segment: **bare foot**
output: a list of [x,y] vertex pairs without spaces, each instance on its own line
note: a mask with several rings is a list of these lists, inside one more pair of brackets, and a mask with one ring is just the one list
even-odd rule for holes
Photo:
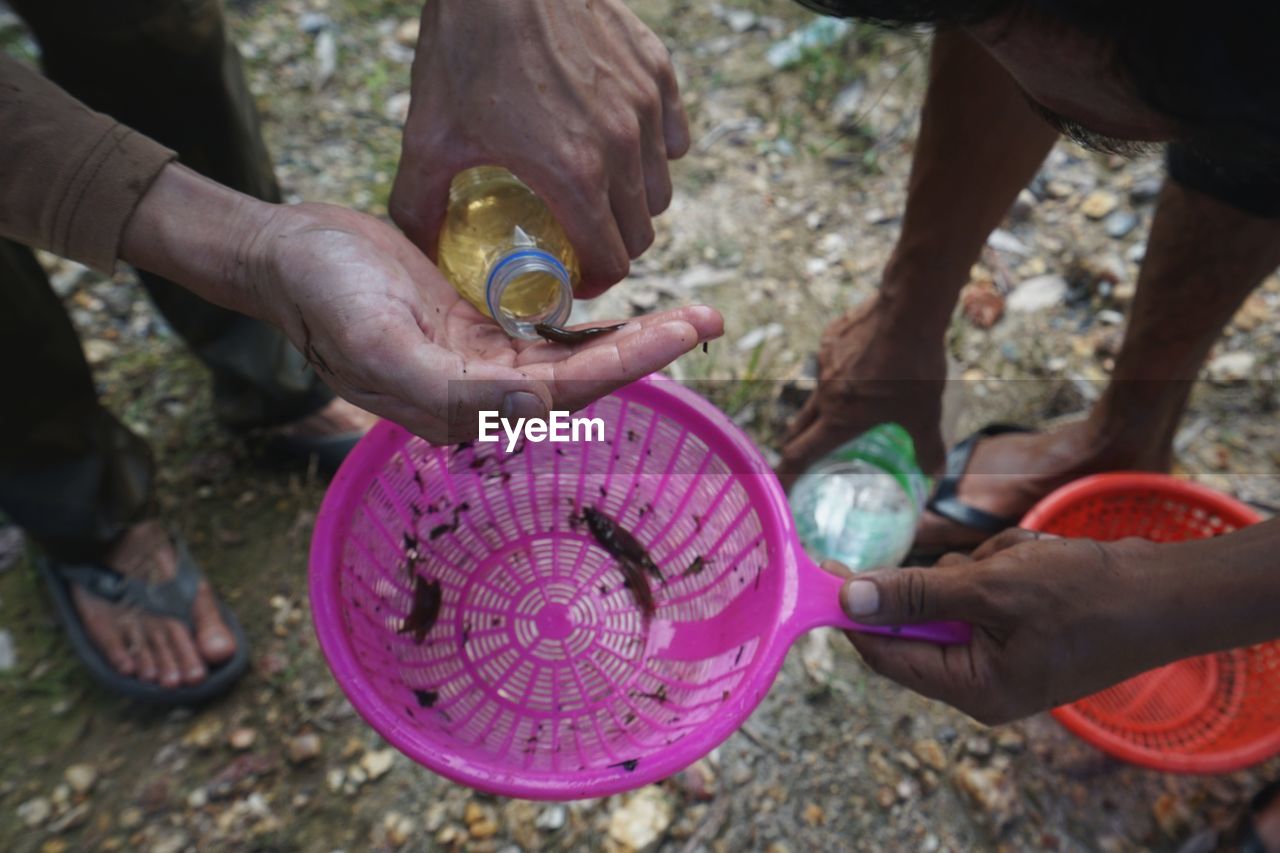
[[906,338],[883,330],[889,324],[881,317],[879,296],[871,298],[833,321],[824,331],[819,350],[819,386],[791,423],[777,471],[786,488],[818,459],[854,437],[879,424],[890,421],[903,425],[914,439],[918,457],[927,471],[940,463],[943,455],[940,427],[942,393],[947,372],[942,342]]
[[279,427],[275,431],[278,435],[300,438],[322,438],[335,435],[367,432],[378,421],[376,416],[359,408],[339,397],[335,397],[328,404],[312,414]]
[[[202,579],[193,606],[192,616],[196,634],[179,620],[152,615],[134,608],[109,603],[74,584],[70,584],[73,601],[90,638],[110,664],[119,673],[168,688],[197,685],[206,678],[209,668],[230,658],[235,653],[235,639],[222,619],[208,583]],[[177,554],[163,526],[158,521],[147,521],[132,527],[112,549],[102,562],[124,575],[153,582],[167,580],[176,574]]]
[[[958,488],[958,498],[966,504],[999,516],[1021,517],[1042,498],[1064,484],[1087,475],[1116,470],[1168,470],[1171,457],[1170,444],[1153,437],[1144,450],[1127,452],[1105,448],[1107,443],[1087,419],[1044,433],[1013,433],[984,438],[976,446]],[[926,510],[919,526],[914,548],[922,552],[964,551],[975,547],[991,535],[956,523]]]

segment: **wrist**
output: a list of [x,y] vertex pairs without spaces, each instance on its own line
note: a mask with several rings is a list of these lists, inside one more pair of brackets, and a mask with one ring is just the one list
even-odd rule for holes
[[884,318],[914,336],[942,339],[951,321],[959,291],[968,279],[971,262],[959,262],[948,260],[937,253],[917,252],[898,246],[886,264],[878,291]]
[[173,162],[156,178],[127,222],[121,241],[120,257],[137,268],[163,276],[211,302],[262,319],[268,319],[259,286],[265,261],[262,248],[269,243],[267,233],[281,206],[259,201],[208,179]]

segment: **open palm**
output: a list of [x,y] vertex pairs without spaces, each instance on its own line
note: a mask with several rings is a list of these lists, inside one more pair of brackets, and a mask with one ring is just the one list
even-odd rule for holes
[[395,228],[367,215],[336,206],[307,204],[282,209],[259,239],[265,261],[253,277],[268,316],[281,327],[336,392],[358,406],[399,423],[430,441],[445,444],[475,437],[478,410],[497,410],[530,417],[552,409],[576,410],[620,386],[659,369],[699,343],[722,334],[722,319],[713,309],[698,305],[638,318],[617,332],[576,346],[510,339],[496,324],[462,299],[430,261]]

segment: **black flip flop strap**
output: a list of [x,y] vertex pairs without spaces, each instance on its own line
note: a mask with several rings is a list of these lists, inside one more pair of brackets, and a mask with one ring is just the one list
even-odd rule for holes
[[56,566],[56,570],[62,578],[83,588],[96,596],[112,603],[138,607],[150,613],[174,618],[190,625],[192,607],[198,590],[200,573],[185,546],[180,541],[176,545],[178,559],[176,573],[172,579],[159,583],[150,583],[125,576],[114,570],[98,564],[64,564]]
[[1001,516],[964,503],[958,496],[959,484],[965,473],[977,444],[981,439],[1003,434],[1032,432],[1029,428],[1007,424],[991,424],[973,433],[957,444],[948,452],[944,476],[937,481],[934,493],[926,505],[929,510],[957,524],[984,532],[993,534],[1017,525],[1020,519],[1015,516]]

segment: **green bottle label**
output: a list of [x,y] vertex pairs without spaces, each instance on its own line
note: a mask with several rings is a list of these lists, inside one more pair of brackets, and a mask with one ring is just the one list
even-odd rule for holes
[[879,468],[891,475],[904,491],[917,505],[922,507],[929,487],[929,481],[920,470],[910,435],[900,424],[890,422],[876,426],[834,451],[829,459],[833,461],[862,461]]

